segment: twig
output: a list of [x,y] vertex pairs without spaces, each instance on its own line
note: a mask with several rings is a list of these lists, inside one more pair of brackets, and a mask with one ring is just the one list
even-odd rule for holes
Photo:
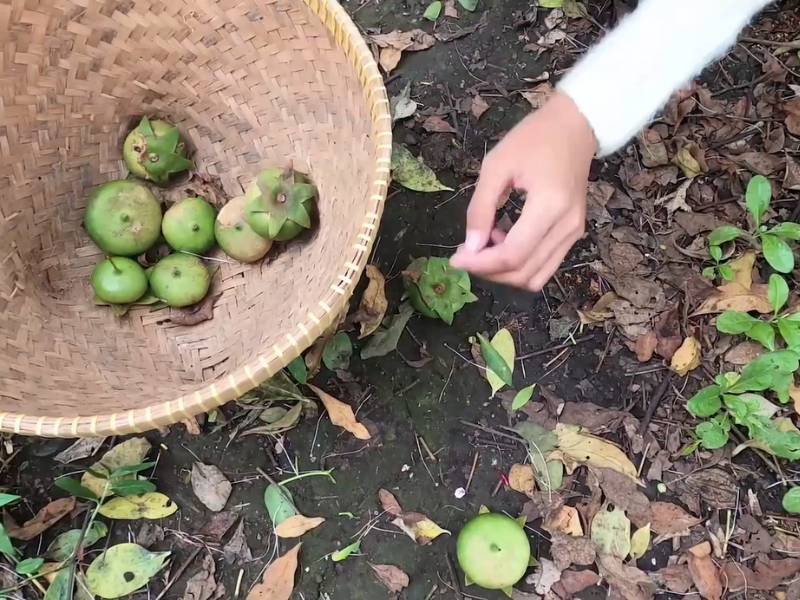
[[786,41],[769,40],[765,39],[748,37],[741,37],[739,41],[775,47],[793,49],[800,49],[800,40]]
[[177,570],[174,575],[165,585],[165,586],[161,592],[154,600],[161,600],[171,588],[180,578],[186,570],[194,561],[198,555],[205,547],[203,546],[198,546],[190,555],[187,559]]
[[572,347],[590,340],[594,339],[595,335],[593,333],[579,338],[575,338],[571,341],[547,347],[543,349],[528,353],[517,357],[516,360],[519,361],[557,351]]
[[479,456],[479,452],[476,451],[473,461],[470,473],[469,474],[468,479],[465,486],[465,491],[468,492],[475,472]]
[[644,435],[654,414],[669,386],[672,379],[673,373],[669,372],[665,378],[661,382],[658,387],[649,400],[645,413],[640,423],[639,434]]
[[445,553],[449,572],[457,600],[463,600],[464,597],[460,582],[450,553],[446,551]]
[[502,432],[502,431],[464,420],[460,420],[460,423],[466,426],[481,430],[494,435],[505,438],[510,439],[520,444],[524,445],[524,441],[520,437]]
[[610,348],[611,343],[615,336],[617,327],[613,326],[607,338],[604,350],[602,354],[594,371],[595,375],[599,373],[606,358]]
[[446,389],[449,384],[453,374],[455,365],[455,360],[453,360],[450,371],[443,387],[439,395],[438,399],[438,403],[441,403]]

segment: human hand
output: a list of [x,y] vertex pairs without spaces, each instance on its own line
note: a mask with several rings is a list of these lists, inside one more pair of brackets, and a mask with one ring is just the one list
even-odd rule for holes
[[[586,192],[590,165],[597,148],[595,137],[588,123],[570,98],[557,92],[543,106],[515,126],[493,150],[485,157],[475,191],[468,209],[465,242],[451,259],[451,265],[489,280],[539,292],[555,272],[574,243],[581,238],[585,230]],[[495,228],[495,213],[513,188],[526,192],[526,201],[520,217],[507,235]]]

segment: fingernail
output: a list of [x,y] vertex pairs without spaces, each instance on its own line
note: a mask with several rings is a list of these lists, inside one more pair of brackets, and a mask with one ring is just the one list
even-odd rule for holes
[[476,253],[481,250],[483,245],[481,232],[474,231],[467,231],[463,247],[467,252]]

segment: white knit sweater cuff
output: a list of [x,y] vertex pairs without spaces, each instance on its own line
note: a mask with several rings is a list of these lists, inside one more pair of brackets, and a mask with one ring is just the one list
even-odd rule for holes
[[599,147],[598,156],[615,152],[637,133],[663,106],[673,92],[691,80],[712,60],[721,56],[734,42],[738,34],[751,18],[772,0],[642,0],[639,7],[585,56],[560,82],[558,89],[572,99],[593,128]]

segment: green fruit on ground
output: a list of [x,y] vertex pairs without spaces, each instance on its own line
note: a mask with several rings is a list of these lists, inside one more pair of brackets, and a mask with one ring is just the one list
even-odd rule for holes
[[153,294],[168,305],[177,308],[189,306],[199,302],[207,295],[211,281],[211,276],[207,268],[199,258],[186,254],[172,254],[160,260],[152,269],[149,274],[150,286]]
[[304,175],[293,170],[269,169],[261,172],[246,192],[245,213],[247,221],[254,231],[265,238],[280,242],[291,240],[304,230],[311,228],[311,218],[317,191]]
[[158,240],[161,230],[162,213],[159,202],[150,190],[144,185],[138,182],[129,180],[119,180],[106,183],[94,189],[89,198],[85,214],[85,227],[92,240],[108,255],[135,256],[145,252]]
[[162,120],[151,120],[144,116],[138,126],[128,134],[123,145],[123,158],[130,172],[135,176],[161,184],[167,182],[171,175],[185,171],[192,168],[193,164],[186,156],[185,143],[181,140],[179,130],[174,125]]
[[91,282],[95,295],[104,302],[112,304],[129,304],[135,302],[144,296],[148,287],[148,281],[144,269],[135,261],[127,257],[117,256],[107,258],[96,265],[91,276]]
[[178,251],[202,254],[211,249],[215,243],[214,228],[216,213],[215,209],[202,197],[190,197],[179,201],[173,205],[166,211],[162,223],[162,232],[165,239],[172,248]]
[[451,325],[455,314],[468,303],[477,301],[477,297],[471,292],[471,282],[468,273],[451,267],[447,258],[437,257],[415,259],[402,274],[407,295],[413,307],[422,315],[431,318],[438,318]]
[[524,577],[530,561],[530,544],[523,528],[518,522],[505,515],[496,513],[486,513],[474,517],[463,527],[457,539],[457,556],[460,567],[471,581],[486,589],[502,589],[511,587]]
[[246,221],[244,211],[245,197],[237,197],[228,202],[219,212],[215,225],[215,235],[217,242],[224,252],[230,257],[245,263],[257,261],[267,254],[272,245],[272,241],[259,236]]

